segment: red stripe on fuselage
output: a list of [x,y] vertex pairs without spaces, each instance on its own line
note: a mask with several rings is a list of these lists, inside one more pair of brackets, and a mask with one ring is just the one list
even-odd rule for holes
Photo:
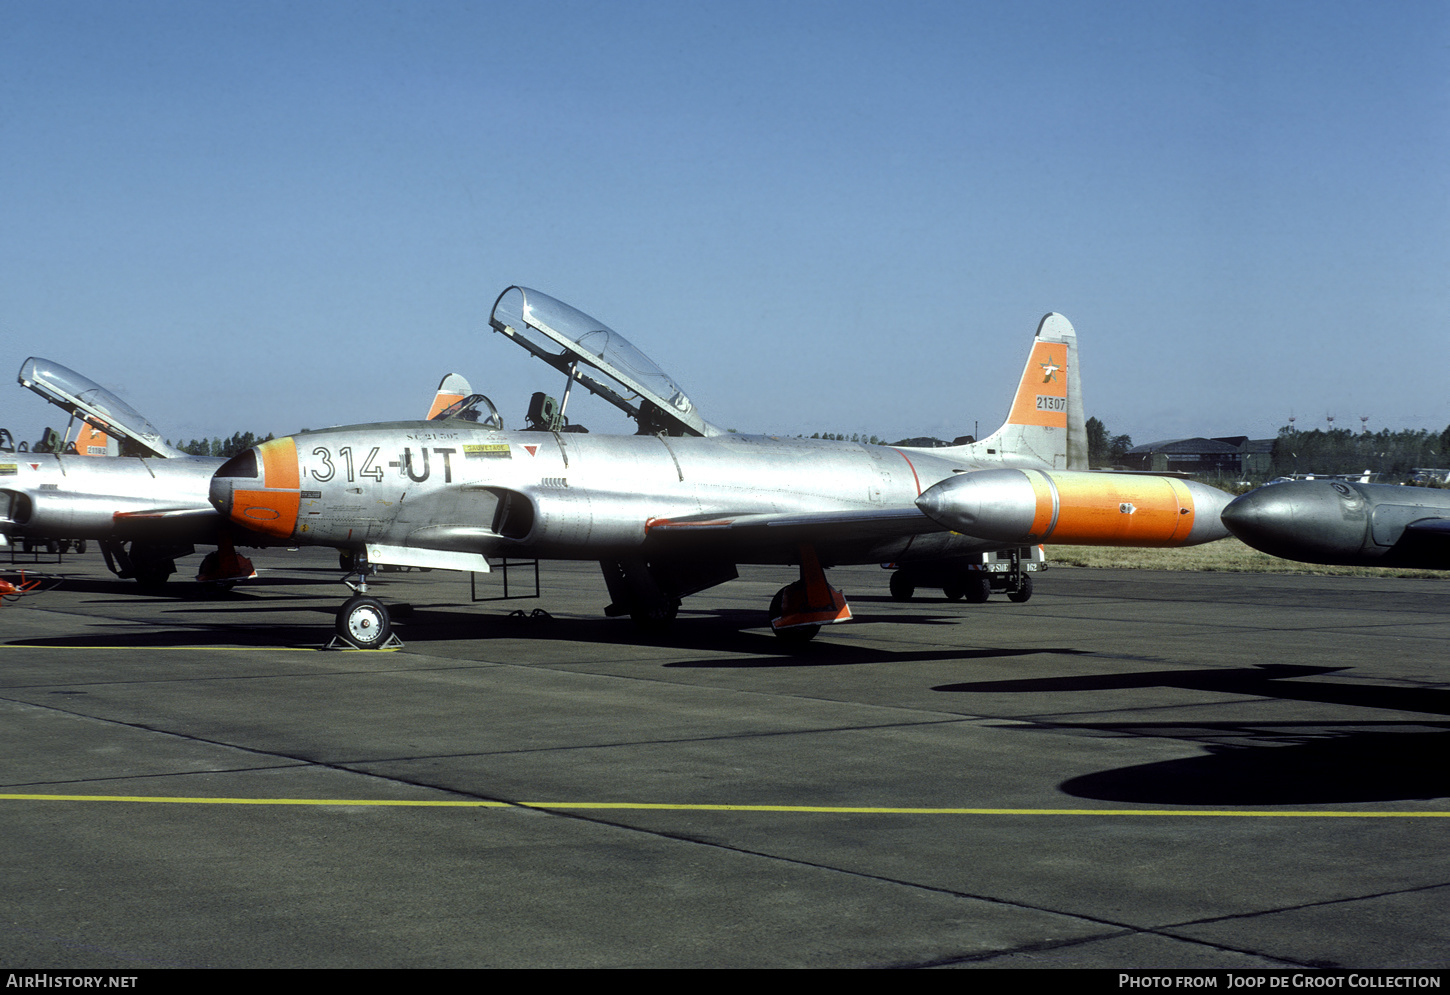
[[907,462],[912,471],[916,489],[917,495],[920,496],[922,492],[918,475],[916,470],[910,459],[900,449],[893,449]]

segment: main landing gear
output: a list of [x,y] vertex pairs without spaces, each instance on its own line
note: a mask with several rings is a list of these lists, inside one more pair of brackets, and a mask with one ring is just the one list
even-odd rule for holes
[[381,601],[367,595],[367,577],[373,570],[364,549],[351,554],[341,553],[341,562],[352,569],[342,580],[354,592],[354,596],[346,601],[338,611],[335,622],[335,634],[326,649],[356,649],[371,650],[403,647],[402,642],[393,634],[389,610]]
[[842,592],[828,584],[813,547],[807,543],[799,547],[801,556],[800,579],[777,592],[770,605],[771,627],[777,637],[787,644],[803,644],[813,639],[823,625],[849,621],[852,615]]
[[194,553],[194,545],[167,545],[136,541],[131,542],[128,550],[123,543],[113,540],[102,540],[100,545],[107,567],[121,579],[135,579],[143,589],[154,591],[162,589],[176,569],[175,559]]
[[948,600],[978,604],[987,602],[994,592],[1005,593],[1012,602],[1021,603],[1028,601],[1034,592],[1031,571],[1045,569],[1040,551],[1030,547],[922,563],[909,563],[896,568],[890,577],[889,586],[891,597],[897,601],[912,601],[920,588],[938,588]]
[[256,578],[257,574],[250,559],[237,553],[232,536],[224,529],[218,537],[218,549],[206,555],[203,559],[195,579],[199,582],[211,584],[223,591],[231,589],[238,581]]

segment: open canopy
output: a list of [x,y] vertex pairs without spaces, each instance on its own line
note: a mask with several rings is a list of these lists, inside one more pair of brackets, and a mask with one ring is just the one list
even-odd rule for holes
[[[625,411],[639,424],[641,433],[663,432],[667,434],[704,436],[721,434],[719,429],[704,420],[679,384],[625,338],[596,319],[548,295],[514,285],[505,290],[496,301],[489,320],[491,326],[594,393]],[[620,390],[593,377],[595,370],[616,384]]]
[[75,417],[79,417],[95,428],[113,437],[128,439],[146,455],[175,457],[186,455],[167,444],[154,426],[126,402],[88,378],[56,362],[38,357],[31,357],[23,363],[18,376],[18,382]]

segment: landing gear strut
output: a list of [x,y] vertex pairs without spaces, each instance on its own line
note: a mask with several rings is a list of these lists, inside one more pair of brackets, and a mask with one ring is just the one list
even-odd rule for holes
[[803,644],[810,641],[819,631],[822,625],[850,621],[852,614],[841,591],[828,584],[813,547],[808,544],[801,544],[800,580],[781,589],[772,600],[770,608],[771,626],[777,637],[789,644]]
[[233,540],[228,531],[223,530],[218,537],[218,550],[207,554],[203,559],[196,577],[197,582],[212,584],[222,590],[229,590],[237,581],[255,578],[257,574],[250,559],[237,553]]
[[389,610],[381,601],[367,595],[367,577],[374,569],[368,561],[366,550],[358,550],[346,559],[352,569],[342,580],[354,592],[354,596],[346,601],[338,611],[335,622],[335,637],[328,643],[327,649],[351,648],[364,650],[402,647],[402,642],[393,634]]
[[103,540],[100,545],[108,567],[121,579],[134,578],[141,587],[150,590],[161,589],[176,570],[175,559],[195,552],[193,545],[160,545],[133,541],[128,551],[120,541]]

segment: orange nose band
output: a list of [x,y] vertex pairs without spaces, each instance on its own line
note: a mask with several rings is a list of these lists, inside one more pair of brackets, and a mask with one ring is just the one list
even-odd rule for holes
[[295,441],[291,437],[263,442],[256,449],[262,469],[263,490],[234,490],[231,519],[254,531],[281,538],[290,538],[296,525],[300,499],[299,486],[300,476]]

